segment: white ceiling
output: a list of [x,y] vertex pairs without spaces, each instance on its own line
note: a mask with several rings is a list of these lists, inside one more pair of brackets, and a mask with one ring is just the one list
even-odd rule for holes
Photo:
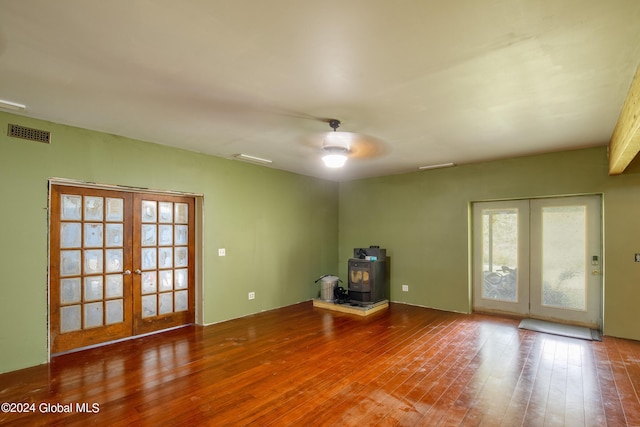
[[[337,181],[416,171],[419,166],[451,162],[458,164],[607,144],[640,60],[640,0],[417,0],[413,1],[365,0],[319,1],[303,0],[0,0],[0,98],[28,105],[19,114],[225,157],[240,153],[273,159],[271,167]],[[378,143],[368,156],[353,157],[342,170],[324,169],[320,160],[323,133],[331,130],[320,118],[337,118],[343,122],[339,130],[361,134]]]

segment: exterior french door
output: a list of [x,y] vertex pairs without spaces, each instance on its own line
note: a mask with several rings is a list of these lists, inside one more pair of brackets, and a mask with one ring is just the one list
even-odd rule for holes
[[527,315],[529,311],[529,264],[528,260],[529,242],[529,203],[526,199],[513,201],[479,203],[473,204],[473,257],[474,263],[473,283],[474,309],[479,310],[494,311],[520,315]]
[[530,317],[556,320],[583,325],[599,329],[601,325],[602,301],[602,280],[601,257],[602,250],[601,203],[600,196],[571,197],[531,200],[531,229],[536,238],[532,239],[530,258],[532,268],[530,279],[533,286],[530,295]]
[[473,286],[474,310],[494,311],[582,325],[597,328],[601,327],[602,297],[601,200],[600,196],[580,196],[529,200],[477,203],[473,205],[474,260]]
[[52,185],[50,219],[50,329],[51,353],[56,353],[191,323],[194,321],[195,294],[194,277],[195,202],[192,197],[128,192],[58,185]]

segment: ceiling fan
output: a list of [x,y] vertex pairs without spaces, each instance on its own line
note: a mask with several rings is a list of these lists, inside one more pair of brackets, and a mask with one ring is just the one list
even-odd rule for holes
[[343,167],[346,162],[351,146],[350,138],[343,132],[338,133],[337,129],[340,125],[340,121],[336,119],[332,119],[328,122],[333,131],[333,132],[326,135],[322,145],[323,154],[322,159],[326,167],[333,168]]
[[[377,157],[383,154],[386,150],[385,144],[376,138],[366,135],[357,133],[337,131],[343,122],[335,118],[310,114],[285,108],[266,102],[238,99],[230,100],[226,97],[213,97],[207,100],[208,108],[219,113],[246,119],[254,117],[276,116],[327,123],[333,131],[322,133],[310,134],[303,138],[303,143],[314,150],[321,149],[326,167],[336,168],[343,166],[348,159],[360,159]],[[246,161],[262,163],[271,163],[271,160],[244,154],[234,154],[233,157]]]
[[335,118],[310,114],[278,106],[270,103],[252,102],[240,102],[236,100],[232,102],[222,101],[216,105],[227,112],[278,116],[298,119],[315,121],[329,124],[333,131],[320,134],[310,135],[304,138],[306,145],[317,149],[319,145],[323,153],[322,157],[326,167],[335,168],[343,167],[348,159],[360,159],[377,157],[383,154],[386,150],[385,144],[378,139],[367,135],[357,133],[337,131],[343,122]]
[[333,168],[339,168],[345,165],[348,158],[368,158],[375,157],[383,153],[383,145],[379,140],[365,135],[348,132],[336,131],[341,124],[340,120],[334,119],[321,120],[326,121],[333,130],[324,134],[322,141],[322,159],[326,167]]

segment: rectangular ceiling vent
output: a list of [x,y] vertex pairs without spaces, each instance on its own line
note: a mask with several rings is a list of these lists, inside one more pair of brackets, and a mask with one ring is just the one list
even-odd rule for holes
[[50,144],[50,132],[47,131],[29,128],[22,126],[13,124],[9,124],[8,129],[8,136],[11,137],[20,138],[43,143]]

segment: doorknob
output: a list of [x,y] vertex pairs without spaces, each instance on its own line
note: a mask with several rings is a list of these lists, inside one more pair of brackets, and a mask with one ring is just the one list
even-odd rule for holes
[[127,270],[129,269],[126,270],[122,273],[125,275],[129,275],[131,274],[131,270]]
[[143,272],[139,269],[135,269],[137,270],[134,270],[134,273],[139,275]]

